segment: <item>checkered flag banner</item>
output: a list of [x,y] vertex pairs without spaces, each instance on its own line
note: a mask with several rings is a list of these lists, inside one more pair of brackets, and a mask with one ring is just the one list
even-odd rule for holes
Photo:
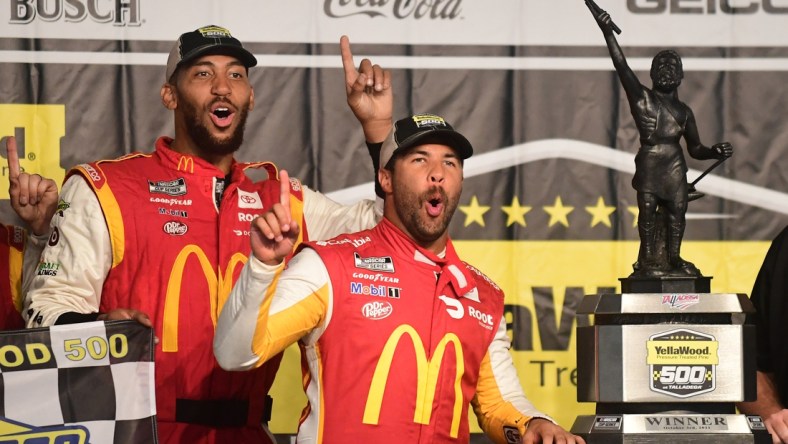
[[157,442],[155,413],[153,331],[134,321],[115,321],[74,324],[35,329],[0,332],[0,444],[12,443],[125,444]]

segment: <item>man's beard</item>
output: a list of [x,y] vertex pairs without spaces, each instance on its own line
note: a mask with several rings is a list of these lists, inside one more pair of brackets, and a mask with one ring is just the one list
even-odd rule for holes
[[[405,187],[395,186],[393,196],[396,211],[400,219],[410,235],[421,244],[429,244],[440,238],[446,231],[459,202],[459,194],[451,200],[442,188],[434,187],[421,195],[412,192]],[[422,206],[431,196],[440,193],[444,207],[441,216],[434,218],[428,216],[427,220],[422,213]]]
[[680,86],[681,82],[681,77],[677,71],[667,68],[662,68],[657,71],[656,76],[654,80],[655,85],[660,91],[669,92],[676,89]]
[[216,155],[221,156],[232,154],[238,150],[243,142],[243,137],[248,111],[248,107],[239,107],[235,117],[238,123],[234,131],[227,138],[219,139],[213,136],[207,126],[205,126],[199,116],[198,110],[192,105],[188,104],[184,112],[188,124],[187,131],[190,137],[201,151],[208,155]]

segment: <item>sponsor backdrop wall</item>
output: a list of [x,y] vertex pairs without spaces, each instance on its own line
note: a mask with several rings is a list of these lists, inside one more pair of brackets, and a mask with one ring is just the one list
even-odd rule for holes
[[[346,106],[338,44],[340,35],[349,34],[358,63],[364,55],[393,71],[396,116],[429,111],[443,115],[473,141],[476,155],[466,163],[465,190],[450,230],[463,256],[500,284],[507,293],[507,319],[511,324],[514,358],[527,393],[534,403],[569,427],[577,414],[592,412],[593,405],[575,403],[575,324],[575,308],[584,294],[619,290],[618,279],[629,274],[637,252],[636,197],[630,184],[638,142],[632,119],[597,25],[581,0],[238,0],[231,2],[200,0],[1,0],[0,13],[0,136],[17,135],[23,151],[23,168],[62,180],[67,169],[79,163],[152,148],[156,136],[173,134],[171,116],[159,102],[167,53],[178,34],[209,24],[225,25],[255,53],[261,65],[250,72],[257,103],[247,122],[246,142],[238,157],[244,160],[272,160],[312,186],[343,202],[372,196],[372,172],[359,126]],[[666,46],[682,54],[686,73],[679,95],[695,112],[702,140],[708,145],[728,139],[735,146],[735,155],[697,185],[707,196],[690,204],[684,254],[712,279],[712,291],[748,293],[770,240],[788,221],[788,117],[788,88],[784,87],[788,74],[788,0],[598,0],[624,31],[619,38],[630,63],[646,86],[651,56]],[[272,427],[278,433],[294,433],[302,403],[297,351],[291,348],[277,380]],[[0,192],[0,221],[14,222],[5,185]],[[712,163],[689,160],[691,180]]]

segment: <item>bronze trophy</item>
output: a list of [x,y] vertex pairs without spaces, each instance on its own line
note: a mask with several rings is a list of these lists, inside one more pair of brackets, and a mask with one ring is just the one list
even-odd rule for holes
[[688,202],[701,196],[686,179],[687,166],[680,141],[684,139],[689,153],[693,158],[718,160],[706,173],[732,155],[733,148],[727,141],[708,147],[701,143],[692,109],[679,100],[677,91],[683,76],[682,60],[675,51],[661,51],[653,59],[651,70],[652,89],[642,85],[628,64],[614,34],[620,31],[608,14],[591,0],[585,0],[603,33],[618,76],[625,91],[639,133],[640,147],[636,156],[636,171],[632,184],[637,193],[640,246],[633,273],[622,280],[622,294],[586,295],[576,313],[593,316],[593,325],[577,328],[578,402],[596,402],[596,415],[580,415],[571,430],[590,443],[770,443],[771,439],[760,417],[736,414],[735,402],[752,400],[756,397],[755,364],[755,328],[745,320],[755,310],[745,294],[710,294],[710,280],[680,254]]

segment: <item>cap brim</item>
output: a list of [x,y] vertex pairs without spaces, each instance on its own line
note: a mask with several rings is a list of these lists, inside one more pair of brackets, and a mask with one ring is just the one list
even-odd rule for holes
[[207,55],[226,55],[234,57],[241,61],[247,68],[252,67],[257,65],[257,60],[252,53],[242,47],[231,45],[207,45],[191,51],[187,58],[182,59],[179,63],[178,66],[188,63],[200,57]]
[[[204,46],[193,50],[186,57],[182,59],[173,67],[168,66],[165,80],[168,80],[176,70],[182,66],[186,65],[200,57],[207,55],[226,55],[237,58],[247,68],[253,67],[257,65],[257,60],[252,53],[242,47],[231,45],[217,45],[213,44]],[[174,52],[178,50],[177,44],[172,51]],[[173,54],[169,55],[172,59]]]
[[447,130],[434,129],[413,135],[399,143],[394,139],[395,128],[391,131],[381,146],[379,164],[380,168],[387,169],[390,161],[395,157],[413,147],[428,144],[438,144],[448,146],[454,149],[460,158],[464,160],[472,156],[473,150],[471,143],[463,136],[459,133],[453,130]]
[[471,143],[462,135],[456,131],[450,130],[435,129],[413,135],[398,144],[397,151],[413,147],[414,146],[428,144],[439,144],[448,146],[456,150],[461,159],[466,159],[472,156],[473,150]]

